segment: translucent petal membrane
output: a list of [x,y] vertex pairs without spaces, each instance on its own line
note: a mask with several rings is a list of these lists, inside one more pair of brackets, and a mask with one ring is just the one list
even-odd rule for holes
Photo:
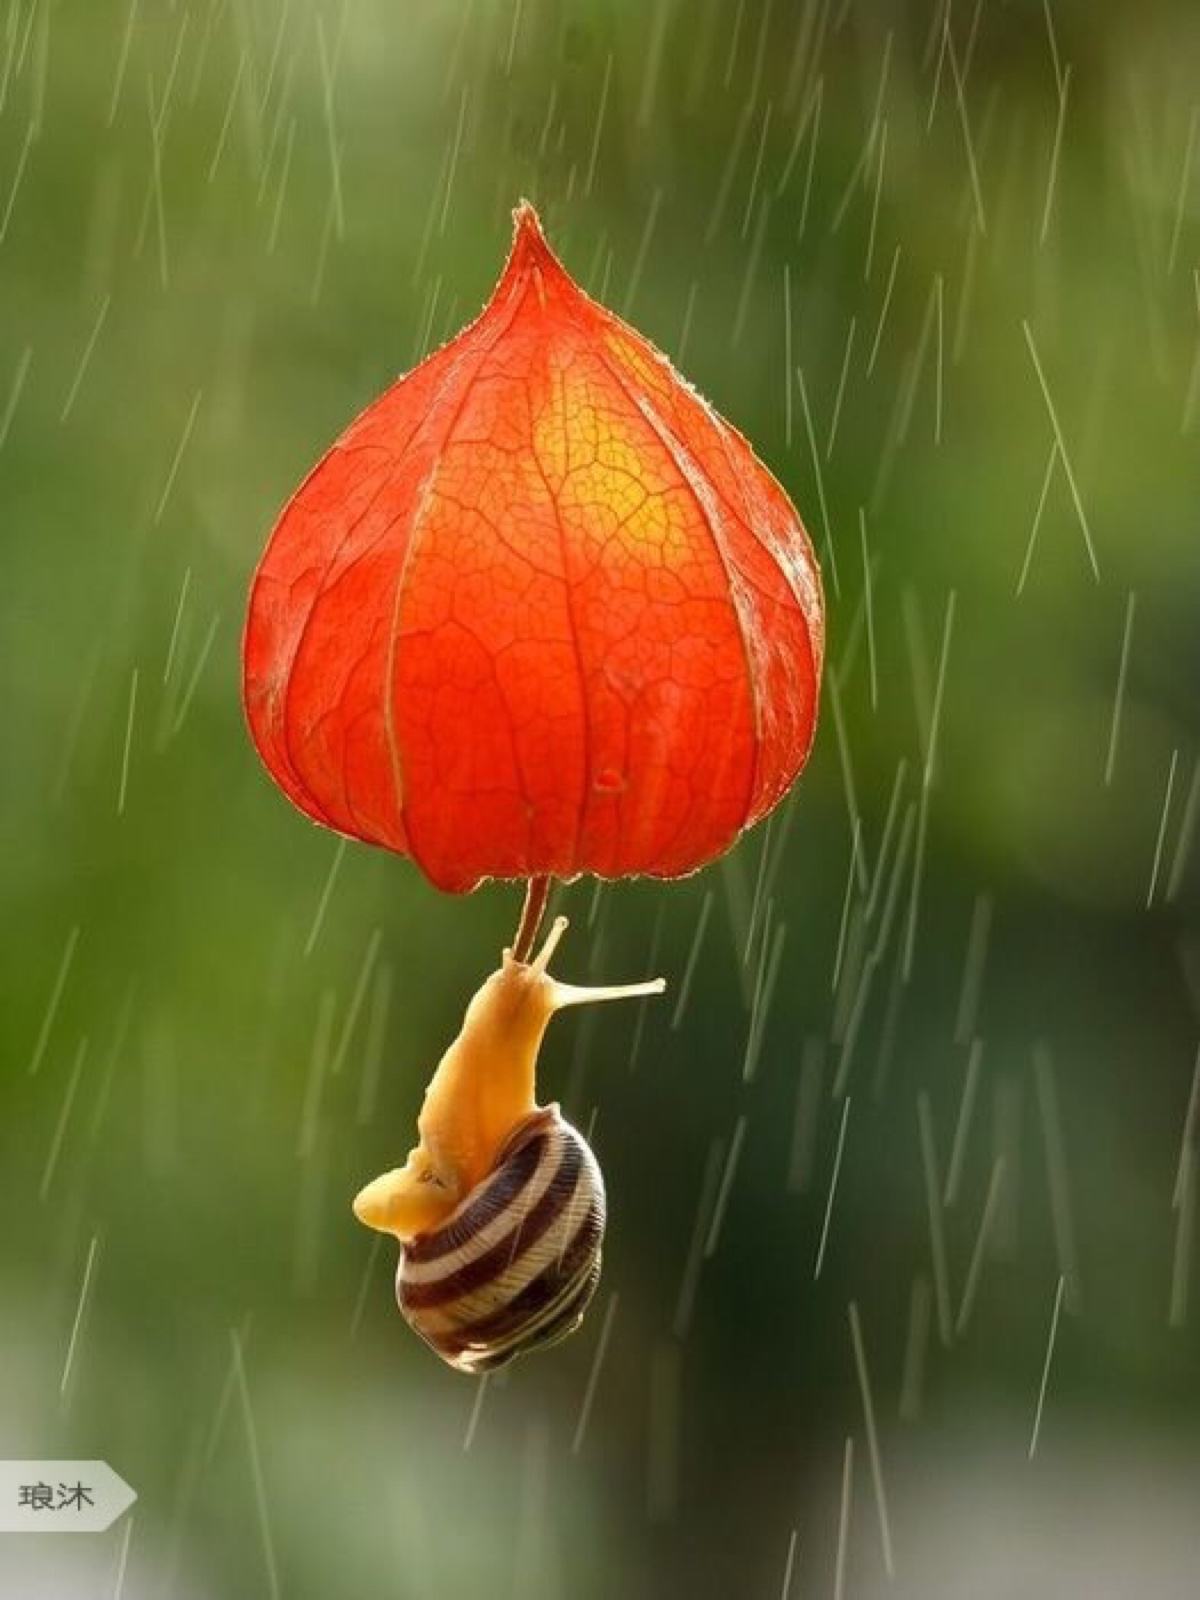
[[282,512],[253,582],[244,645],[244,701],[253,738],[272,777],[304,813],[339,832],[409,855],[439,888],[463,892],[485,877],[683,875],[718,855],[780,799],[806,759],[814,729],[823,643],[823,604],[814,554],[793,505],[745,440],[707,406],[651,344],[581,291],[548,248],[532,207],[520,207],[512,252],[489,305],[472,325],[388,390],[333,445]]

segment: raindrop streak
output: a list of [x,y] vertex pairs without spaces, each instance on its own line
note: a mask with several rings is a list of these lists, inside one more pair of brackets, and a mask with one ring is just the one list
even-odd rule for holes
[[820,131],[823,106],[823,78],[816,85],[816,101],[800,214],[796,232],[797,243],[802,241],[805,235],[814,175],[816,153]]
[[921,1273],[913,1279],[903,1367],[901,1390],[898,1409],[901,1420],[911,1422],[918,1420],[922,1409],[925,1370],[931,1321],[932,1295],[929,1280]]
[[986,224],[976,159],[965,100],[964,87],[949,26],[949,6],[947,6],[943,24],[945,46],[950,62],[955,83],[956,97],[969,171],[979,233],[986,234]]
[[191,580],[191,566],[185,569],[170,636],[162,680],[165,685],[169,681],[176,654],[181,625]]
[[332,1076],[338,1076],[344,1067],[353,1035],[357,1025],[382,942],[382,928],[376,928],[372,933],[336,1048],[331,1061],[330,1071]]
[[5,445],[28,374],[33,354],[32,346],[26,346],[18,362],[9,394],[3,413],[0,417],[0,451]]
[[942,440],[944,375],[944,282],[942,272],[936,272],[934,279],[935,329],[935,398],[934,443],[939,446]]
[[1184,1121],[1172,1201],[1172,1209],[1179,1209],[1183,1193],[1185,1163],[1195,1155],[1195,1137],[1197,1112],[1200,1107],[1200,1048],[1198,1048]]
[[[585,198],[590,196],[594,181],[598,155],[611,82],[613,63],[613,55],[611,49],[607,55],[603,80],[589,155],[587,170],[583,192]],[[520,0],[518,0],[513,27],[513,38],[515,41],[517,21],[520,13]]]
[[1169,903],[1176,900],[1180,891],[1191,848],[1200,802],[1200,756],[1193,767],[1192,779],[1184,806],[1173,860],[1167,883],[1166,898]]
[[845,1093],[850,1077],[857,1040],[869,1001],[875,976],[882,959],[882,943],[870,952],[860,974],[842,1039],[841,1054],[832,1092],[834,1098],[839,1099]]
[[393,983],[393,971],[390,964],[384,963],[380,968],[373,988],[363,1056],[363,1069],[355,1115],[357,1124],[365,1127],[374,1117],[386,1041]]
[[230,1328],[230,1335],[233,1357],[233,1368],[240,1399],[255,1496],[269,1590],[273,1600],[279,1600],[280,1590],[274,1548],[268,1514],[256,1427],[252,1411],[245,1370],[241,1338],[237,1329]]
[[469,1452],[473,1444],[490,1379],[490,1374],[484,1373],[478,1383],[463,1440],[462,1448],[463,1452]]
[[80,360],[60,414],[60,422],[65,422],[68,418],[77,398],[93,352],[109,310],[111,302],[111,294],[105,294],[90,334],[85,344]]
[[1163,803],[1146,900],[1147,910],[1152,907],[1157,886],[1168,822],[1178,757],[1178,748],[1172,750]]
[[175,737],[181,730],[191,705],[218,631],[221,619],[220,613],[216,613],[210,623],[189,678],[177,712],[171,726],[171,737]]
[[467,88],[464,84],[461,93],[458,119],[450,156],[438,226],[438,235],[444,235],[450,207],[464,128],[467,103]]
[[979,893],[975,900],[968,938],[961,989],[954,1030],[955,1043],[965,1045],[972,1037],[976,1028],[984,969],[987,957],[993,910],[991,894]]
[[112,1600],[122,1600],[128,1561],[129,1550],[135,1521],[135,1514],[131,1512],[125,1519],[122,1532],[112,1596]]
[[786,260],[783,265],[784,333],[784,388],[785,448],[790,452],[793,441],[793,336],[790,267]]
[[211,185],[214,180],[226,143],[246,65],[246,58],[244,54],[240,57],[231,88],[217,142],[207,175],[207,182]]
[[973,225],[968,236],[961,288],[955,320],[955,325],[951,351],[951,364],[957,367],[965,353],[969,313],[972,304],[981,234]]
[[746,256],[746,264],[731,330],[731,349],[740,349],[746,322],[750,307],[766,232],[769,210],[769,199],[764,197],[761,204],[750,248]]
[[715,1206],[704,1249],[704,1259],[710,1259],[715,1253],[718,1244],[730,1193],[735,1179],[745,1134],[746,1118],[740,1115],[735,1125]]
[[155,526],[160,522],[164,513],[185,451],[193,429],[201,402],[203,390],[198,388],[194,397],[170,466],[153,518]]
[[790,1534],[782,1586],[780,1594],[780,1600],[791,1600],[791,1592],[793,1575],[795,1566],[798,1540],[798,1532],[794,1528]]
[[834,1591],[834,1600],[844,1600],[846,1563],[852,1504],[854,1446],[853,1436],[847,1436],[844,1449],[841,1496],[839,1519]]
[[1168,1325],[1173,1329],[1183,1328],[1187,1319],[1191,1260],[1193,1252],[1196,1192],[1195,1154],[1189,1142],[1182,1151],[1178,1187],[1178,1199],[1176,1233],[1170,1294]]
[[949,1349],[953,1338],[952,1317],[941,1194],[937,1166],[931,1107],[927,1091],[921,1090],[917,1097],[917,1111],[930,1233],[931,1255],[939,1333],[942,1345]]
[[39,1072],[57,1015],[80,935],[80,927],[77,923],[70,930],[28,1068],[28,1075],[33,1076]]
[[713,1140],[708,1151],[696,1216],[673,1322],[673,1331],[677,1339],[685,1339],[689,1329],[704,1256],[704,1246],[708,1232],[709,1218],[715,1202],[721,1173],[723,1143],[719,1138]]
[[1106,787],[1111,784],[1117,751],[1124,701],[1131,640],[1136,608],[1136,592],[1131,590],[1127,599],[1121,653],[1115,694],[1104,778]]
[[1184,156],[1177,194],[1174,223],[1168,254],[1167,271],[1169,275],[1174,273],[1186,203],[1192,163],[1200,119],[1200,106],[1194,105],[1191,114]]
[[578,1454],[583,1444],[592,1409],[601,1369],[610,1337],[619,1297],[615,1291],[610,1296],[606,1308],[595,1355],[589,1376],[581,1409],[571,1448],[573,1454]]
[[872,920],[879,893],[882,886],[885,868],[887,864],[891,840],[898,812],[900,796],[907,776],[908,763],[906,757],[901,757],[898,762],[889,801],[875,869],[871,882],[864,914],[868,923]]
[[309,1062],[309,1068],[295,1152],[298,1159],[305,1159],[311,1156],[315,1147],[323,1082],[326,1075],[336,998],[334,988],[326,987],[322,992],[319,1002],[317,1020]]
[[1039,1440],[1048,1383],[1061,1309],[1063,1304],[1066,1280],[1060,1275],[1057,1285],[1051,1322],[1028,1455],[1030,1460],[1034,1458]]
[[704,235],[704,246],[711,246],[719,231],[727,204],[734,174],[749,125],[752,105],[747,103],[743,109],[734,138],[730,145],[729,153],[722,174]]
[[1048,37],[1049,46],[1056,85],[1061,95],[1064,78],[1050,4],[1050,0],[1043,0],[1043,7]]
[[99,1089],[95,1100],[87,1136],[89,1147],[94,1145],[100,1133],[107,1113],[113,1077],[118,1062],[123,1057],[137,993],[137,978],[129,980],[118,1016],[111,1044],[106,1057]]
[[817,445],[813,420],[802,366],[797,366],[795,370],[798,383],[817,492],[825,545],[829,555],[830,569],[835,595],[841,597],[835,549],[828,513],[820,455]]
[[898,244],[895,248],[884,293],[875,334],[866,369],[867,377],[872,373],[878,356],[886,320],[896,279],[902,247]]
[[805,1193],[810,1186],[813,1174],[825,1065],[825,1042],[817,1036],[809,1036],[804,1042],[796,1099],[791,1147],[786,1184],[788,1193]]
[[[762,905],[767,865],[770,854],[771,838],[775,816],[774,812],[768,817],[763,833],[763,838],[759,856],[759,864],[750,911],[749,928],[742,956],[743,966],[748,964],[754,945],[760,909]],[[763,940],[764,946],[769,927],[770,905],[768,901],[768,919],[763,931]]]
[[62,803],[92,696],[105,640],[103,631],[97,631],[91,650],[80,673],[78,690],[62,744],[61,754],[53,789],[53,799],[56,806]]
[[889,1579],[893,1579],[895,1574],[891,1536],[874,1408],[859,1314],[857,1304],[852,1301],[847,1308],[855,1362],[863,1408],[871,1470],[876,1500],[884,1565]]
[[768,99],[765,106],[757,151],[751,177],[743,219],[740,232],[740,239],[744,242],[748,235],[755,204],[770,121],[771,103]]
[[66,1396],[77,1357],[79,1343],[87,1312],[100,1250],[100,1235],[93,1235],[89,1245],[80,1292],[59,1386],[60,1398]]
[[833,993],[838,990],[845,951],[847,930],[849,924],[851,903],[860,849],[861,827],[860,819],[855,818],[852,828],[851,850],[848,869],[831,982]]
[[641,130],[647,129],[652,123],[660,73],[667,26],[670,19],[671,0],[658,0],[654,13],[649,36],[645,49],[645,62],[636,116],[636,126]]
[[852,1101],[848,1094],[842,1104],[842,1113],[829,1189],[814,1270],[814,1280],[819,1280],[824,1263],[834,1202],[836,1195],[846,1136],[848,1120]]
[[686,1009],[705,933],[711,913],[714,896],[712,889],[707,889],[705,894],[680,988],[678,999],[671,1020],[671,1027],[674,1032],[679,1029]]
[[956,604],[956,590],[951,589],[948,595],[938,673],[930,721],[929,739],[923,778],[917,830],[917,838],[904,950],[904,976],[906,983],[911,976],[914,957],[928,818],[929,799],[934,777],[946,672],[953,632]]
[[[781,965],[787,928],[781,921],[774,931],[769,960],[760,969],[760,979],[754,1002],[742,1072],[743,1082],[752,1082],[756,1075],[769,1013]],[[765,957],[767,947],[764,926],[763,953]]]
[[[650,999],[644,999],[637,1003],[637,1011],[631,1044],[628,1069],[631,1075],[636,1071],[650,1005]],[[666,903],[665,898],[660,896],[652,926],[647,970],[657,970],[658,957],[661,941]]]
[[127,66],[138,9],[139,0],[131,0],[121,44],[106,122],[107,127],[111,127],[114,122]]
[[303,953],[305,959],[310,955],[318,939],[324,920],[332,892],[345,852],[347,839],[343,837],[338,840],[327,878],[320,897]]
[[845,347],[832,411],[825,452],[826,460],[831,458],[836,438],[856,332],[857,322],[856,316],[852,315],[850,319]]
[[808,130],[810,122],[818,111],[823,93],[823,79],[818,79],[806,100],[796,125],[796,129],[791,146],[775,188],[776,197],[781,196],[792,174],[805,135]]
[[877,177],[871,215],[863,277],[865,282],[870,280],[874,256],[879,208],[883,189],[886,152],[887,148],[888,126],[885,118],[881,130]]
[[961,1338],[966,1332],[977,1294],[986,1249],[1001,1193],[1004,1176],[1004,1157],[998,1157],[994,1164],[976,1241],[969,1267],[955,1330],[957,1337]]
[[1085,544],[1087,553],[1095,581],[1099,582],[1100,576],[1097,558],[1088,522],[1055,407],[1047,383],[1029,322],[1023,319],[1022,326],[1026,342],[1048,412]]
[[656,188],[652,196],[635,257],[622,308],[623,314],[628,315],[636,295],[656,223],[663,196],[662,188]]
[[31,121],[28,125],[15,171],[0,227],[0,245],[4,243],[11,220],[20,186],[36,131],[35,123]]
[[946,675],[955,618],[957,594],[956,589],[951,589],[948,595],[945,615],[941,650],[929,728],[929,736],[926,761],[923,774],[923,787],[926,791],[931,787],[934,775]]
[[677,348],[677,363],[679,367],[683,365],[693,322],[698,285],[695,279],[689,285]]
[[[960,1107],[954,1135],[943,1200],[944,1207],[950,1208],[957,1200],[981,1071],[983,1043],[977,1038],[972,1041],[968,1058]],[[997,1165],[1004,1165],[1001,1157]]]
[[383,1234],[377,1232],[373,1234],[352,1316],[350,1328],[350,1340],[356,1339],[365,1309],[368,1294],[384,1238]]
[[117,803],[117,816],[125,814],[132,742],[136,711],[139,669],[135,666],[132,671],[125,733]]
[[1052,1063],[1048,1047],[1040,1041],[1034,1048],[1034,1073],[1041,1120],[1053,1228],[1060,1275],[1065,1285],[1065,1295],[1068,1312],[1076,1313],[1083,1309],[1065,1153]]
[[47,1156],[39,1186],[39,1201],[45,1202],[59,1161],[67,1122],[74,1102],[88,1049],[88,1040],[86,1036],[80,1039]]
[[[236,1363],[232,1351],[222,1385],[209,1427],[201,1458],[201,1470],[206,1470],[212,1464],[219,1446],[236,1385]],[[252,1313],[247,1313],[242,1322],[241,1336],[244,1349],[252,1327]]]
[[[165,290],[169,284],[169,272],[166,240],[165,205],[163,196],[161,166],[161,120],[155,108],[152,76],[147,74],[147,94],[152,153],[151,174],[148,196],[155,212],[159,270],[161,286]],[[140,253],[143,235],[139,235],[136,252]],[[148,223],[149,203],[144,216]]]
[[345,223],[340,161],[340,145],[337,134],[334,107],[333,69],[330,63],[325,34],[323,17],[318,13],[316,20],[318,52],[322,84],[322,96],[330,164],[332,211],[338,240],[344,237]]
[[1059,85],[1058,115],[1053,143],[1041,223],[1039,243],[1044,246],[1048,234],[1056,186],[1060,154],[1067,110],[1072,66],[1068,64]]
[[293,116],[289,121],[285,151],[267,247],[267,254],[274,254],[279,234],[291,165],[296,129],[296,120]]
[[878,690],[877,657],[873,607],[871,564],[868,555],[865,508],[859,506],[860,541],[863,571],[863,581],[868,649],[870,696],[871,707],[873,711],[878,709]]
[[910,802],[907,806],[894,860],[891,864],[890,877],[881,915],[875,944],[869,959],[873,964],[882,961],[891,936],[901,885],[909,854],[917,811],[916,803]]
[[[834,673],[829,671],[825,679],[832,711],[845,792],[847,811],[853,830],[857,836],[861,831],[861,816],[858,805],[854,775],[839,684]],[[860,892],[866,892],[868,885],[868,872],[861,847],[856,860],[856,876]]]
[[932,692],[928,654],[917,597],[913,589],[906,585],[901,593],[901,610],[913,689],[914,710],[918,727],[920,747],[926,760],[929,748]]

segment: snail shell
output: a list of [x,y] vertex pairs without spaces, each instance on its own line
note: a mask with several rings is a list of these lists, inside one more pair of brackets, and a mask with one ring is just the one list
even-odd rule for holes
[[578,1327],[598,1283],[606,1212],[604,1184],[599,1167],[586,1141],[553,1104],[522,1120],[502,1148],[492,1170],[439,1226],[403,1245],[395,1284],[400,1311],[413,1328],[451,1367],[474,1374],[492,1371],[531,1349],[559,1342]]

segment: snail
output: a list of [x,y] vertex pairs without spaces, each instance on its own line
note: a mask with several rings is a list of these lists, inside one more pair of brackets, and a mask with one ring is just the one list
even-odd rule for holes
[[399,1308],[413,1329],[454,1369],[485,1373],[536,1347],[556,1343],[578,1328],[599,1279],[606,1213],[604,1184],[598,1163],[582,1134],[563,1118],[556,1103],[539,1108],[534,1092],[538,1052],[551,1016],[570,1006],[663,993],[664,979],[619,986],[583,987],[559,983],[547,967],[569,923],[557,917],[540,952],[530,962],[518,959],[511,948],[471,1000],[459,1034],[440,1061],[425,1093],[418,1121],[418,1141],[404,1164],[367,1183],[352,1204],[363,1224],[394,1236],[401,1246],[395,1289]]

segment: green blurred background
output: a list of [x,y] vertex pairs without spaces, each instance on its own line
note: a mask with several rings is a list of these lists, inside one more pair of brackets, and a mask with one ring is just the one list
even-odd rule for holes
[[[16,1597],[475,1596],[1192,1596],[1200,1570],[1197,1309],[1187,1303],[1195,1192],[1187,1118],[1200,994],[1196,856],[1200,433],[1200,16],[1192,4],[536,0],[10,0],[0,17],[0,646],[3,663],[4,1006],[0,1012],[0,1437],[5,1457],[105,1457],[140,1493],[131,1520],[96,1538],[0,1539],[0,1593]],[[480,1387],[439,1365],[395,1313],[392,1256],[350,1217],[353,1191],[406,1150],[425,1079],[517,918],[515,887],[441,898],[407,864],[312,828],[271,788],[242,727],[237,653],[247,581],[280,504],[337,431],[386,384],[477,312],[500,268],[522,194],[579,280],[650,335],[755,446],[792,493],[824,556],[830,640],[821,729],[806,776],[773,821],[694,881],[570,887],[564,977],[670,978],[664,1003],[563,1018],[544,1053],[543,1088],[594,1134],[612,1206],[603,1286],[581,1334]],[[863,1329],[894,1556],[888,1578],[850,1325],[852,1301]],[[1060,1278],[1064,1288],[1036,1455],[1029,1450]],[[932,1229],[917,1105],[938,1167]]]

